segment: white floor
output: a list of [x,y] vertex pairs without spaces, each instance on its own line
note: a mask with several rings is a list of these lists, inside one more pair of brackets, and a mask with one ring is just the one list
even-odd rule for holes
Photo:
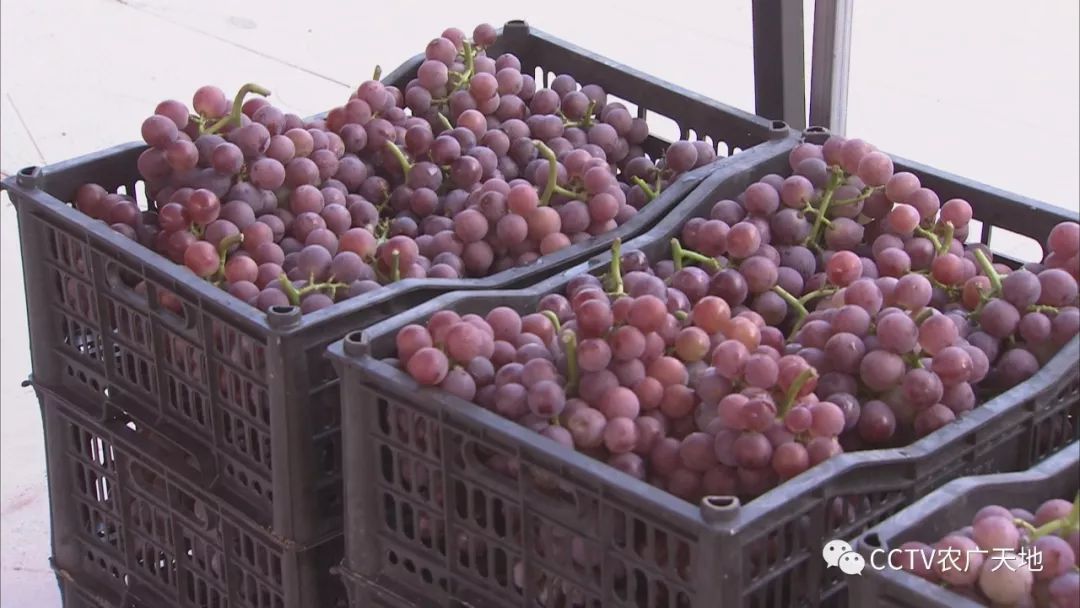
[[[0,8],[0,169],[6,176],[27,165],[44,165],[138,137],[140,121],[164,98],[187,99],[196,87],[211,82],[229,90],[251,80],[273,89],[275,102],[306,116],[347,100],[349,88],[370,75],[376,62],[391,70],[449,25],[470,28],[482,19],[496,24],[523,16],[533,25],[595,51],[704,94],[747,109],[754,108],[749,2],[577,2],[550,0],[518,9],[503,0],[475,0],[467,4],[375,3],[313,0],[303,3],[244,0],[4,0]],[[1001,0],[912,0],[902,3],[866,2],[856,6],[848,131],[895,153],[1076,211],[1080,196],[1078,131],[1080,127],[1079,9],[1075,0],[1018,4]],[[5,195],[0,203],[2,243],[2,362],[0,366],[0,540],[0,607],[9,608],[59,606],[59,593],[48,565],[49,529],[40,419],[31,391],[18,385],[29,372],[21,269],[14,210]]]

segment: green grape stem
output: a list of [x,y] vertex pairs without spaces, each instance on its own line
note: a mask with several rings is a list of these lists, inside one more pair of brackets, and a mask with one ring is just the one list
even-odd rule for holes
[[875,192],[883,189],[883,185],[876,187],[866,187],[855,197],[831,202],[829,206],[832,207],[836,207],[859,203],[869,198]]
[[634,184],[641,188],[645,194],[648,201],[652,201],[660,194],[650,186],[642,179],[635,175],[631,180]]
[[580,374],[577,358],[577,337],[575,333],[571,331],[561,332],[561,339],[564,345],[567,362],[567,381],[566,390],[567,394],[576,395]]
[[[916,226],[915,233],[931,241],[935,251],[940,255],[942,252],[943,244],[941,239],[935,233],[920,226]],[[945,251],[947,251],[947,246],[945,246]]]
[[577,121],[570,121],[565,118],[561,111],[558,113],[564,117],[564,128],[578,127],[579,128],[586,129],[592,126],[594,122],[595,101],[590,101],[587,109],[581,120]]
[[453,126],[447,117],[441,112],[436,112],[437,116],[440,123],[444,128],[444,130],[448,131],[453,129]]
[[827,220],[826,216],[832,201],[835,191],[839,188],[843,181],[845,172],[835,167],[831,169],[829,180],[823,193],[817,208],[816,218],[810,233],[804,242],[804,245],[812,245],[817,246],[821,235],[822,227]]
[[676,271],[681,270],[686,261],[695,262],[707,267],[714,272],[720,270],[720,263],[714,258],[705,255],[695,251],[683,248],[680,241],[676,238],[671,239],[672,256]]
[[978,264],[990,281],[991,285],[991,295],[996,296],[1001,294],[1002,287],[1001,278],[999,274],[989,259],[981,248],[975,247],[974,254]]
[[816,370],[812,367],[808,367],[801,372],[792,383],[783,397],[783,401],[776,415],[781,418],[788,413],[798,397],[803,387],[810,379],[814,378],[817,374]]
[[404,178],[407,178],[412,167],[411,163],[394,141],[386,141],[386,149],[397,159],[401,166]]
[[382,69],[380,65],[376,64],[375,69],[374,67],[372,79],[377,81],[381,79]]
[[220,278],[223,274],[227,260],[227,255],[230,248],[243,242],[244,238],[243,233],[239,233],[222,238],[218,245],[217,250],[220,259],[218,271],[214,275]]
[[400,263],[400,252],[396,249],[391,252],[392,258],[391,282],[397,282],[401,280]]
[[561,332],[561,323],[557,315],[553,311],[549,310],[545,310],[540,312],[543,316],[547,317],[552,324],[555,332],[557,334]]
[[771,289],[780,296],[787,304],[793,308],[796,314],[796,322],[792,330],[792,334],[801,327],[809,313],[805,307],[804,303],[780,286],[776,285]]
[[300,293],[293,284],[286,274],[282,273],[278,278],[284,292],[293,306],[300,306]]
[[912,318],[916,325],[920,325],[927,319],[933,315],[935,311],[933,308],[928,306],[922,309],[916,314]]
[[217,132],[231,123],[235,126],[241,125],[242,107],[244,99],[248,93],[253,93],[265,97],[271,94],[270,90],[253,83],[245,83],[239,90],[234,98],[232,109],[231,113],[221,118],[208,128],[204,133],[212,134]]
[[557,158],[553,151],[542,141],[534,138],[533,143],[539,153],[549,164],[549,170],[545,187],[540,197],[539,206],[547,206],[557,186],[558,171],[557,173]]
[[617,238],[612,242],[611,251],[612,258],[610,263],[609,276],[609,280],[613,286],[611,291],[608,295],[614,297],[619,297],[625,295],[624,286],[621,268],[621,238]]

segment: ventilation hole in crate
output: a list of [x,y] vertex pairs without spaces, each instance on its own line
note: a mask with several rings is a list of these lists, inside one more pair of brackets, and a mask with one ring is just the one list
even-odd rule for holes
[[164,551],[144,541],[135,540],[134,557],[134,563],[154,580],[162,584],[161,591],[171,592],[171,585],[175,571],[175,564],[172,558]]
[[109,324],[112,333],[133,346],[141,349],[144,354],[148,354],[152,351],[149,319],[144,315],[127,306],[121,304],[111,299],[107,299],[107,313]]
[[680,136],[680,127],[676,121],[666,116],[649,109],[646,116],[646,122],[648,123],[650,135],[668,143],[678,140]]
[[[272,488],[268,478],[257,474],[236,460],[223,455],[224,463],[222,485],[231,489],[244,492],[264,504],[264,508],[269,509],[273,498]],[[257,493],[253,484],[258,480],[263,490]]]
[[51,270],[52,283],[54,292],[62,307],[86,322],[96,324],[98,320],[98,312],[95,303],[95,294],[92,286],[75,277],[59,271]]
[[224,400],[222,405],[260,426],[260,430],[269,431],[269,400],[265,386],[260,385],[230,369],[222,366],[218,368],[219,384],[218,394]]
[[191,383],[201,387],[205,387],[205,355],[202,350],[187,340],[168,331],[163,337],[164,358],[169,368],[173,369],[185,378]]
[[85,564],[91,566],[107,576],[119,580],[122,578],[121,572],[125,571],[122,566],[104,553],[100,553],[94,548],[87,547],[84,554]]
[[188,423],[192,424],[202,433],[212,433],[206,398],[202,393],[196,391],[183,380],[170,373],[166,373],[167,392],[165,405],[171,409],[173,413]]
[[156,367],[149,359],[138,354],[126,346],[116,343],[115,348],[115,370],[117,374],[131,385],[140,389],[147,394],[156,396],[157,391],[156,372]]
[[974,218],[969,221],[967,228],[967,236],[964,242],[967,243],[978,243],[982,241],[983,222]]
[[[46,248],[48,257],[59,265],[64,267],[65,271],[72,272],[84,278],[89,278],[88,267],[86,263],[87,255],[87,246],[74,237],[41,221],[39,225],[46,236]],[[33,219],[38,223],[37,217]]]
[[990,238],[988,243],[994,250],[1008,252],[1009,257],[1024,262],[1041,262],[1044,256],[1042,247],[1035,239],[994,225],[990,232]]
[[385,482],[395,484],[394,462],[395,464],[394,453],[390,446],[382,445],[379,449],[379,457],[380,465],[379,469]]
[[83,357],[99,363],[104,361],[101,335],[95,328],[67,315],[60,313],[59,318],[61,339],[69,348]]
[[212,331],[214,352],[238,368],[260,376],[265,373],[265,345],[253,338],[234,329],[215,318],[212,322],[211,331]]
[[133,498],[128,509],[134,528],[151,537],[154,541],[166,546],[173,546],[172,530],[169,524],[169,512],[163,512],[153,504],[139,498]]
[[140,209],[147,210],[153,210],[150,204],[149,189],[145,181],[141,180],[137,180],[133,185],[132,191],[135,198],[136,202]]
[[107,545],[115,549],[120,549],[120,523],[116,521],[105,512],[84,503],[79,502],[79,514],[83,532],[90,538],[101,544]]
[[105,282],[111,289],[129,301],[140,305],[147,303],[147,289],[142,277],[133,270],[120,264],[114,260],[106,260],[105,265]]

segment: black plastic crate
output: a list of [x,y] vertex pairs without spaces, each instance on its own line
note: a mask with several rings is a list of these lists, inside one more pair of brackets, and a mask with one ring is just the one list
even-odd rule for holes
[[[40,169],[28,168],[3,183],[18,210],[35,382],[53,388],[98,417],[117,410],[154,429],[191,455],[183,473],[242,509],[254,521],[295,542],[312,543],[342,533],[339,400],[336,374],[323,355],[326,345],[349,332],[451,290],[510,287],[532,282],[608,247],[617,235],[624,238],[644,231],[686,195],[710,171],[706,166],[685,175],[621,228],[544,258],[534,264],[475,280],[408,280],[303,317],[295,307],[266,315],[66,205],[79,185],[93,180],[108,189],[144,195],[135,162],[144,145],[129,144]],[[726,156],[790,134],[787,127],[720,104],[591,53],[514,21],[505,26],[497,51],[518,53],[524,69],[546,83],[557,73],[571,73],[635,104],[638,116],[669,118],[682,135],[709,140]],[[385,79],[402,87],[411,78],[422,59],[418,55]],[[158,301],[164,291],[175,294],[183,313],[174,314]],[[147,293],[138,293],[129,286],[145,280]]]
[[[548,606],[632,606],[646,608],[734,606],[761,608],[832,605],[846,601],[844,581],[820,559],[823,543],[835,538],[853,538],[930,491],[961,475],[1025,469],[1080,436],[1080,339],[1074,339],[1032,379],[965,414],[958,421],[906,447],[841,454],[744,505],[732,497],[711,497],[696,506],[552,442],[483,408],[437,391],[424,389],[380,359],[393,355],[396,330],[443,309],[482,314],[499,304],[530,312],[544,294],[563,291],[570,278],[581,272],[604,273],[611,259],[608,253],[527,290],[451,294],[344,338],[329,349],[344,371],[343,421],[346,491],[346,571],[420,606],[537,606],[543,592],[537,581],[558,579],[584,602],[563,604],[548,587]],[[647,234],[623,245],[623,251],[639,249],[655,260],[670,256],[670,240],[690,217],[707,215],[714,201],[733,197],[765,174],[787,170],[787,150],[778,145],[749,152],[716,171],[672,213]],[[911,170],[943,197],[961,196],[970,201],[987,238],[999,227],[1043,241],[1051,228],[1066,217],[1062,211],[897,158],[897,170]],[[548,547],[559,537],[590,549],[591,568],[579,567],[561,551],[542,556],[534,547],[541,532]],[[517,459],[519,475],[513,480],[491,470],[477,456],[477,452]],[[525,568],[524,589],[515,587],[512,570],[519,562]]]
[[125,417],[96,421],[54,393],[39,390],[45,428],[54,554],[52,561],[68,607],[155,608],[167,606],[209,608],[332,608],[345,605],[344,589],[330,571],[343,550],[341,536],[315,546],[303,547],[252,524],[245,516],[176,471],[173,455],[159,448],[161,436]]
[[[1080,443],[1074,443],[1057,454],[1025,472],[968,477],[952,481],[869,531],[858,540],[857,549],[867,560],[874,551],[886,552],[914,539],[931,544],[950,532],[968,525],[979,509],[991,504],[1034,511],[1042,502],[1054,498],[1072,499],[1080,489]],[[953,593],[946,588],[905,572],[890,569],[878,570],[868,567],[858,576],[850,577],[850,601],[852,606],[879,606],[885,608],[982,608],[982,604]]]

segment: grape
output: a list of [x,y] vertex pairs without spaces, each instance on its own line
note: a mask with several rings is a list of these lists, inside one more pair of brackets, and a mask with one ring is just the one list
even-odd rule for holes
[[1026,597],[1030,596],[1033,583],[1033,576],[1027,561],[1010,552],[1004,559],[998,555],[982,564],[978,579],[978,588],[992,602],[998,605],[1014,605]]
[[221,263],[220,257],[212,244],[205,242],[195,242],[186,248],[183,254],[184,263],[192,272],[201,277],[206,278],[216,274]]
[[1020,540],[1019,533],[1013,521],[1011,516],[990,515],[973,522],[973,538],[981,547],[1013,551],[1017,549]]
[[614,454],[618,454],[632,451],[638,440],[638,432],[637,427],[631,418],[621,417],[609,419],[603,433],[603,443],[606,448]]
[[763,434],[754,432],[743,432],[735,440],[732,446],[735,461],[739,467],[751,469],[760,469],[770,465],[773,450],[771,444]]
[[1002,299],[991,299],[984,307],[979,317],[979,325],[984,332],[996,338],[1005,338],[1012,335],[1018,327],[1020,319],[1020,313],[1012,304]]
[[1078,293],[1077,281],[1065,271],[1060,269],[1047,269],[1038,274],[1041,289],[1041,293],[1038,299],[1039,304],[1048,306],[1061,307],[1075,305],[1077,301]]
[[[1068,542],[1059,536],[1048,535],[1035,540],[1032,547],[1032,552],[1039,552],[1042,556],[1042,568],[1033,572],[1035,580],[1052,580],[1073,570],[1076,565],[1076,555]],[[1010,525],[1015,529],[1010,520]]]
[[863,358],[860,364],[859,373],[864,383],[873,390],[881,392],[888,390],[899,384],[904,375],[905,369],[904,361],[896,354],[882,350],[874,350],[868,352]]
[[406,366],[408,372],[419,384],[431,386],[438,385],[447,376],[449,369],[449,362],[445,354],[433,347],[423,347],[416,351],[407,361]]

